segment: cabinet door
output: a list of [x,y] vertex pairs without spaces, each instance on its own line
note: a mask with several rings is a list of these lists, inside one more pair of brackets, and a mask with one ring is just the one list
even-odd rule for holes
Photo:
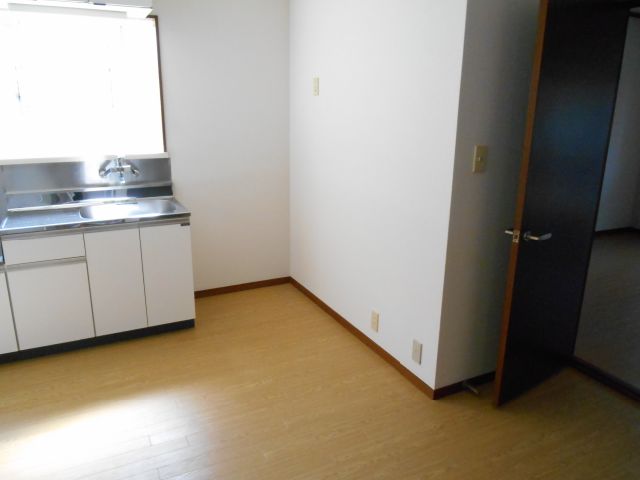
[[129,229],[85,234],[86,253],[96,334],[98,336],[140,329],[147,327],[147,319],[141,257],[139,229]]
[[10,305],[9,296],[4,271],[0,275],[0,354],[3,354],[17,351],[16,333],[14,328],[13,317]]
[[190,227],[177,224],[148,227],[141,227],[140,233],[149,325],[153,326],[194,319],[195,311],[190,233]]
[[20,349],[23,350],[64,343],[89,338],[95,336],[92,313],[86,264],[84,260],[72,259],[72,260],[30,264],[13,267],[8,270],[8,279]]

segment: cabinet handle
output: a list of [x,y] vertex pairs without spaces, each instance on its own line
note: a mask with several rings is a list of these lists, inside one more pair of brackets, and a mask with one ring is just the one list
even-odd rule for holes
[[70,258],[51,260],[19,264],[9,265],[5,267],[8,272],[11,271],[30,269],[45,267],[62,265],[66,265],[82,263],[86,263],[86,257],[74,257]]

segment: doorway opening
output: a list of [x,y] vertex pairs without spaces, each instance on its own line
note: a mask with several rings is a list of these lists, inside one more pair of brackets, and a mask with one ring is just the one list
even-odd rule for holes
[[575,351],[575,356],[582,365],[610,377],[610,382],[635,391],[640,395],[640,137],[638,130],[640,123],[640,26],[640,19],[632,14],[629,23],[612,128],[593,242]]

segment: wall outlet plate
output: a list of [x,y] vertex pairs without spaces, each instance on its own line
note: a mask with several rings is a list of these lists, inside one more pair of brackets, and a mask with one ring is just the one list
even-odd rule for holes
[[377,311],[372,311],[371,316],[371,329],[376,332],[379,332],[379,325],[380,315]]
[[488,158],[489,152],[489,147],[485,145],[476,145],[474,152],[473,167],[473,173],[481,173],[486,171],[487,167]]
[[412,353],[412,357],[413,361],[420,365],[422,361],[422,351],[423,347],[422,343],[421,343],[414,339],[413,344]]

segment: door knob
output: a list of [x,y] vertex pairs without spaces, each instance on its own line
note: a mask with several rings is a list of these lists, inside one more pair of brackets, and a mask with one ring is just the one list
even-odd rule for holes
[[552,233],[548,233],[540,235],[534,235],[530,232],[525,232],[522,238],[526,241],[534,241],[538,242],[550,240],[552,237]]

